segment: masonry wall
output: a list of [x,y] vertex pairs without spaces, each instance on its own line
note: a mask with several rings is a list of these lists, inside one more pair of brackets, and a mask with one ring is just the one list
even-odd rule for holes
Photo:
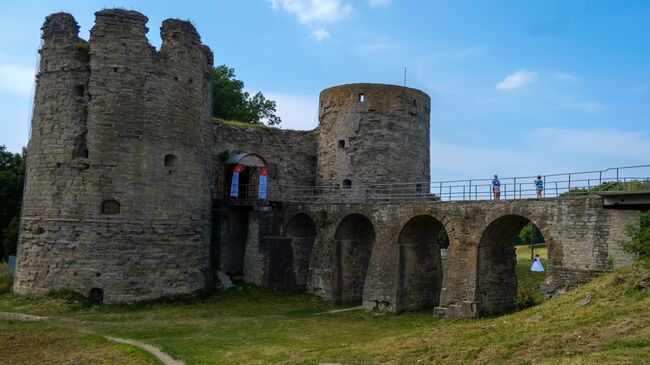
[[189,22],[169,19],[161,27],[162,45],[159,53],[146,40],[146,16],[134,11],[109,9],[99,11],[87,46],[78,39],[76,21],[68,14],[55,14],[47,18],[43,28],[43,45],[29,150],[23,219],[15,287],[16,293],[38,293],[61,288],[73,290],[88,296],[91,289],[101,289],[105,303],[127,302],[190,293],[203,288],[209,278],[209,266],[211,157],[209,153],[212,143],[209,124],[212,54],[200,41],[199,35]]
[[215,164],[214,182],[218,189],[223,185],[225,180],[224,176],[225,172],[222,159],[228,155],[240,152],[255,153],[264,157],[269,165],[268,198],[278,195],[278,188],[287,185],[307,186],[314,185],[316,172],[316,151],[318,131],[296,131],[273,128],[242,128],[229,125],[215,120],[212,126],[213,130],[214,145],[212,151]]
[[[409,249],[406,253],[399,243],[400,234],[411,218],[428,215],[434,222],[440,222],[450,238],[449,256],[446,262],[438,303],[434,303],[438,315],[448,318],[469,318],[484,314],[494,314],[508,310],[513,303],[516,291],[516,281],[503,280],[504,276],[515,278],[514,274],[508,275],[512,262],[515,231],[530,220],[541,230],[549,248],[549,260],[544,262],[548,277],[542,288],[549,294],[582,282],[607,269],[607,257],[615,253],[621,262],[631,259],[616,247],[622,235],[621,227],[638,220],[638,211],[609,210],[603,208],[601,197],[578,197],[554,199],[513,201],[420,202],[396,204],[338,204],[286,205],[284,215],[287,219],[300,213],[308,214],[316,223],[318,229],[309,269],[308,291],[329,300],[337,301],[337,274],[344,266],[338,261],[336,231],[343,220],[350,214],[361,214],[368,218],[372,224],[376,234],[363,288],[363,306],[368,309],[396,311],[411,310],[412,301],[403,301],[402,295],[412,295],[413,283],[428,283],[433,292],[439,279],[435,276],[436,266],[428,249]],[[409,273],[399,272],[405,267],[399,263],[405,260],[411,265]],[[428,300],[417,296],[413,300]]]
[[319,134],[317,184],[344,186],[343,180],[349,180],[353,189],[380,183],[392,183],[405,182],[414,183],[407,191],[412,192],[416,190],[415,182],[422,182],[420,189],[425,189],[429,181],[429,131],[430,97],[419,90],[391,85],[371,84],[349,84],[326,89],[320,94],[319,121]]

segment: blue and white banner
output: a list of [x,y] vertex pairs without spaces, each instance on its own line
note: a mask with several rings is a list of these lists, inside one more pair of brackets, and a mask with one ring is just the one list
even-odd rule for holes
[[266,200],[267,192],[267,188],[268,168],[263,166],[260,170],[259,191],[259,199],[262,200]]
[[230,196],[233,197],[237,198],[239,194],[238,190],[239,184],[239,174],[243,167],[242,165],[237,165],[234,169],[232,177]]

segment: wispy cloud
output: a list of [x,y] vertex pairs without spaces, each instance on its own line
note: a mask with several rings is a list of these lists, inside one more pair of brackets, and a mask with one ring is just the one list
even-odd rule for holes
[[650,90],[650,85],[640,85],[629,90],[630,92],[635,93],[639,93],[644,92]]
[[320,42],[327,39],[331,38],[331,34],[325,29],[323,28],[319,28],[312,31],[312,35],[316,40]]
[[299,23],[310,28],[313,38],[320,41],[330,38],[330,33],[325,29],[325,25],[336,23],[348,18],[353,14],[353,6],[341,0],[267,0],[271,5],[274,10],[281,10],[296,17]]
[[535,81],[538,76],[536,72],[529,71],[524,69],[521,69],[510,75],[506,77],[495,86],[497,90],[507,91],[516,89],[522,87]]
[[614,129],[587,129],[543,128],[535,131],[532,135],[534,140],[539,140],[544,146],[545,151],[551,149],[557,152],[563,153],[569,156],[577,154],[592,156],[592,158],[601,157],[617,157],[632,161],[643,159],[650,155],[650,137],[647,133],[623,131]]
[[[619,166],[647,163],[647,156],[650,156],[650,137],[647,133],[623,131],[614,129],[581,129],[559,128],[542,128],[517,137],[526,143],[518,147],[480,147],[449,143],[442,140],[432,139],[430,144],[432,176],[433,181],[461,178],[474,178],[489,177],[496,173],[505,177],[512,176],[527,176],[541,174],[561,173],[572,171],[584,171]],[[538,152],[543,147],[544,153]]]
[[572,99],[562,99],[557,102],[560,109],[579,111],[583,112],[592,113],[596,113],[604,109],[601,103],[594,101],[584,101]]
[[391,1],[392,0],[368,0],[369,6],[372,7],[384,7],[390,5]]
[[552,77],[556,80],[566,82],[577,81],[581,79],[582,78],[578,76],[570,73],[562,72],[558,72],[552,75]]
[[35,71],[33,68],[14,64],[0,64],[0,91],[22,96],[29,96],[35,80]]
[[367,53],[375,53],[383,51],[392,48],[396,46],[396,44],[392,42],[387,38],[379,38],[368,42],[359,46],[360,50]]

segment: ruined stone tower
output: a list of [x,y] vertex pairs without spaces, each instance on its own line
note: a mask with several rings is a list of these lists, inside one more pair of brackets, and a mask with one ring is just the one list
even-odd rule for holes
[[210,95],[211,51],[201,43],[198,33],[189,22],[167,19],[161,27],[162,46],[159,52],[147,42],[146,16],[134,11],[110,9],[97,12],[89,43],[78,37],[79,26],[69,13],[57,13],[47,17],[42,29],[43,41],[28,156],[22,227],[14,289],[18,293],[40,293],[59,288],[73,290],[107,302],[126,302],[194,292],[205,287],[209,272],[211,157]]
[[429,180],[429,122],[430,98],[423,92],[415,89],[391,85],[373,84],[348,84],[327,89],[321,92],[319,115],[319,144],[318,148],[317,185],[338,185],[355,189],[374,184],[409,182],[422,182],[426,184]]

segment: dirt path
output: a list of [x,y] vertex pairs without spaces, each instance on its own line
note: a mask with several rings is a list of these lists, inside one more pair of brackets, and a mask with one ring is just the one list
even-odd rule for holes
[[363,308],[362,306],[359,306],[355,307],[347,308],[343,309],[331,310],[329,311],[316,313],[316,315],[331,314],[339,313],[344,312],[358,310],[362,310]]
[[132,345],[140,348],[150,353],[155,356],[166,365],[185,365],[185,363],[181,361],[173,359],[172,357],[167,354],[163,352],[157,347],[141,342],[133,340],[113,337],[109,336],[103,336],[108,340],[119,343]]
[[10,321],[41,321],[47,319],[46,317],[32,315],[19,313],[9,312],[0,312],[0,318],[3,318]]
[[[108,340],[119,343],[126,344],[138,347],[148,352],[153,355],[166,365],[185,365],[183,361],[176,360],[169,355],[161,351],[158,347],[134,340],[119,338],[108,336],[102,336]],[[0,318],[12,321],[43,321],[48,319],[47,317],[11,312],[0,312]],[[82,333],[96,334],[96,333],[85,330],[83,330]]]

